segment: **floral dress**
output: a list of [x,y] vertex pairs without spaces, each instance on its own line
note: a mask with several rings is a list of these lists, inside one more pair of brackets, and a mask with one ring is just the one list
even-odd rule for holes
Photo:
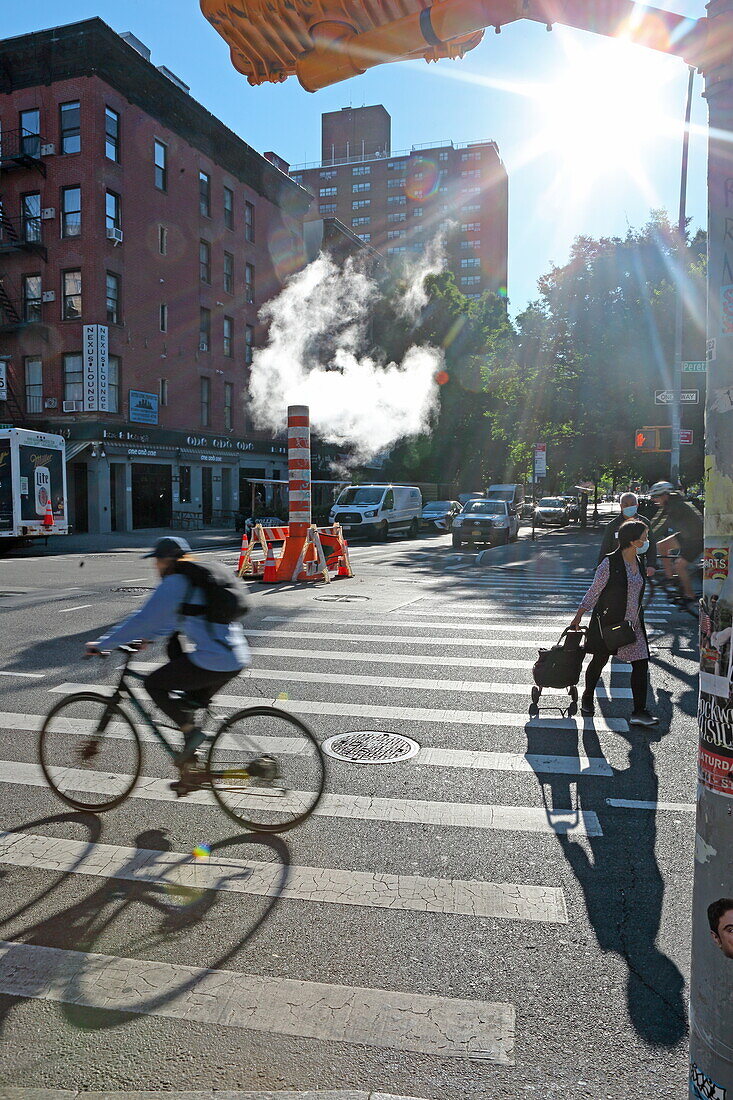
[[[649,649],[639,617],[640,599],[644,581],[640,566],[633,572],[628,562],[624,562],[626,570],[627,584],[627,603],[624,618],[630,621],[635,629],[635,641],[620,648],[615,655],[622,661],[630,662],[649,658]],[[580,605],[586,611],[592,611],[609,579],[610,569],[608,558],[604,558],[597,569],[591,586],[583,598]]]

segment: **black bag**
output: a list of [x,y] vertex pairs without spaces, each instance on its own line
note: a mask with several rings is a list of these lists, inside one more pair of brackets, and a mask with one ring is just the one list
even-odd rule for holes
[[572,630],[568,627],[561,635],[558,643],[549,649],[540,649],[537,661],[533,667],[533,677],[536,685],[541,688],[567,688],[575,685],[579,682],[585,652],[584,647],[585,629]]
[[186,577],[192,588],[200,588],[205,594],[205,604],[192,604],[186,599],[181,606],[180,613],[185,616],[204,616],[210,624],[229,624],[242,618],[248,610],[244,586],[229,568],[218,563],[204,564],[194,561],[182,561],[176,562],[175,571]]
[[615,654],[618,650],[624,646],[632,644],[636,639],[636,632],[634,626],[630,620],[624,620],[619,623],[601,626],[601,632],[604,644],[611,654]]

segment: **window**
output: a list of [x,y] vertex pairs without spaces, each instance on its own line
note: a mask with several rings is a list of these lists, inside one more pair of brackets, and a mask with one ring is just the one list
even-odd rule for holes
[[120,196],[113,192],[107,189],[106,194],[106,203],[105,207],[106,217],[106,226],[107,230],[120,228]]
[[224,383],[224,423],[225,429],[230,430],[233,428],[233,383]]
[[460,282],[462,286],[475,286],[480,284],[481,280],[481,275],[472,275],[470,276],[465,276],[461,277]]
[[168,305],[165,303],[161,303],[159,307],[159,325],[160,331],[164,333],[168,331]]
[[412,209],[412,217],[422,217],[423,213],[423,208],[419,206]]
[[41,197],[39,192],[24,194],[21,199],[21,218],[23,239],[27,242],[41,242]]
[[114,162],[118,163],[120,158],[119,134],[120,132],[120,118],[119,113],[107,106],[105,109],[105,154],[107,158]]
[[233,294],[233,289],[234,281],[233,277],[234,267],[234,257],[232,253],[224,252],[223,275],[223,281],[224,291],[229,294]]
[[42,286],[40,273],[23,276],[22,318],[26,322],[31,323],[41,321]]
[[119,413],[120,409],[120,356],[109,355],[108,360],[108,411],[114,413]]
[[191,503],[191,466],[187,465],[181,465],[179,469],[179,497],[181,503]]
[[333,203],[319,205],[319,214],[332,214],[336,212],[337,208],[337,204]]
[[418,180],[422,180],[424,177],[424,172],[422,171],[417,171],[412,173],[412,178]]
[[211,284],[211,247],[209,242],[205,240],[200,240],[199,247],[199,271],[200,281],[207,284]]
[[392,178],[388,179],[387,184],[388,190],[397,188],[401,189],[404,187],[405,181],[404,176],[399,178]]
[[462,162],[475,161],[481,161],[481,152],[463,152],[460,158]]
[[255,212],[253,204],[245,201],[245,241],[254,242],[255,238]]
[[406,221],[406,213],[398,212],[400,213],[389,213],[387,220],[389,224],[401,223]]
[[472,257],[468,258],[462,258],[460,261],[460,265],[461,269],[473,268],[474,267],[479,267],[481,260],[477,257]]
[[255,300],[255,270],[254,265],[250,263],[245,263],[245,301],[249,304],[253,304]]
[[210,217],[211,211],[211,180],[209,175],[203,171],[199,171],[199,208],[201,216]]
[[64,388],[63,397],[64,401],[83,401],[83,366],[81,352],[63,355],[63,380]]
[[358,200],[352,201],[352,210],[358,210],[368,208],[370,207],[370,200],[369,199],[365,200]]
[[364,233],[362,234],[357,234],[357,237],[363,242],[367,243],[371,241],[371,233]]
[[60,150],[61,154],[79,153],[81,148],[80,133],[80,105],[79,101],[60,104]]
[[338,173],[337,170],[328,170],[326,171],[321,171],[319,174],[319,179],[323,181],[331,180],[337,178]]
[[158,140],[154,140],[154,184],[157,189],[163,191],[167,191],[167,146]]
[[34,357],[25,357],[25,379],[26,413],[38,413],[42,411],[43,403],[42,359]]
[[302,184],[303,180],[303,176],[301,172],[296,174],[291,174],[292,180],[298,184]]
[[352,183],[352,193],[362,193],[370,191],[371,187],[371,182],[362,182],[358,183]]
[[254,327],[249,324],[245,326],[245,364],[250,365],[253,359],[254,343]]
[[65,238],[78,237],[81,233],[81,188],[77,186],[62,187],[61,196],[61,236]]
[[233,212],[234,194],[231,188],[223,186],[223,214],[225,227],[230,230],[233,230],[234,226]]
[[40,113],[37,108],[20,111],[19,117],[20,137],[20,150],[24,155],[36,158],[40,157]]
[[385,496],[384,506],[384,510],[394,510],[394,495],[393,490],[388,490]]
[[411,248],[413,252],[422,252],[424,249],[424,243],[416,241],[412,243]]
[[388,170],[401,170],[405,168],[405,161],[400,160],[398,161],[390,161],[387,166]]
[[225,356],[231,358],[233,355],[233,318],[225,316],[223,320],[223,348]]
[[470,223],[463,223],[461,226],[461,232],[476,232],[480,231],[481,227],[481,222],[472,222]]
[[472,169],[470,170],[465,170],[461,171],[461,177],[464,178],[474,178],[472,179],[480,178],[481,174],[481,169]]
[[[468,188],[464,188],[463,191],[466,194],[481,194],[481,187],[470,187]],[[447,191],[447,188],[440,188],[440,191]]]
[[159,225],[158,230],[158,246],[160,255],[166,255],[167,253],[168,232],[167,227],[163,225]]
[[387,233],[387,240],[391,240],[398,239],[405,236],[406,234],[404,230],[389,230]]
[[159,404],[162,406],[168,406],[168,380],[162,377],[159,381]]
[[200,420],[202,426],[207,427],[210,425],[210,398],[211,390],[210,379],[203,377],[200,380]]
[[391,247],[387,248],[387,255],[402,254],[407,251],[406,246],[399,246],[397,247]]
[[479,250],[481,246],[481,242],[479,238],[474,238],[469,240],[460,242],[460,250]]
[[329,197],[333,197],[337,195],[337,187],[326,187],[319,190],[319,197],[322,198]]
[[107,324],[120,324],[120,276],[111,272],[107,272],[106,277],[106,304]]
[[352,168],[352,176],[365,176],[371,174],[371,167],[362,165],[363,166],[356,166]]
[[401,206],[406,205],[406,195],[400,195],[398,196],[388,196],[387,201],[389,205],[396,205]]
[[462,206],[462,210],[464,214],[477,213],[481,210],[480,204],[471,204]]
[[369,225],[371,220],[370,216],[364,216],[360,217],[352,218],[352,227],[355,227]]
[[211,319],[211,312],[208,308],[200,307],[199,351],[209,351],[210,345]]
[[439,161],[443,162],[448,161],[449,157],[448,151],[444,151],[439,153]]
[[82,313],[82,294],[81,271],[77,270],[65,271],[62,276],[62,320],[79,320]]

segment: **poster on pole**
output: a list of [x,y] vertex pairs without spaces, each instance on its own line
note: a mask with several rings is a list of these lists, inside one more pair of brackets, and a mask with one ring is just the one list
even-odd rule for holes
[[535,481],[541,477],[545,477],[547,473],[547,447],[546,443],[537,443],[534,449],[534,477]]

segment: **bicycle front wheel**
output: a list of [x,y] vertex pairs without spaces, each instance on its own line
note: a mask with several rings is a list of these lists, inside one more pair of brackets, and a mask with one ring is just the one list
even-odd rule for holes
[[129,796],[140,774],[142,760],[140,740],[134,725],[124,711],[107,696],[89,692],[65,697],[48,713],[39,737],[39,758],[43,773],[52,790],[62,801],[76,809],[96,813],[114,808]]
[[326,777],[325,760],[318,742],[305,723],[284,711],[268,705],[244,710],[233,715],[222,724],[209,749],[208,768],[213,794],[222,809],[236,822],[256,832],[278,833],[291,829],[303,822],[315,809],[323,793]]

